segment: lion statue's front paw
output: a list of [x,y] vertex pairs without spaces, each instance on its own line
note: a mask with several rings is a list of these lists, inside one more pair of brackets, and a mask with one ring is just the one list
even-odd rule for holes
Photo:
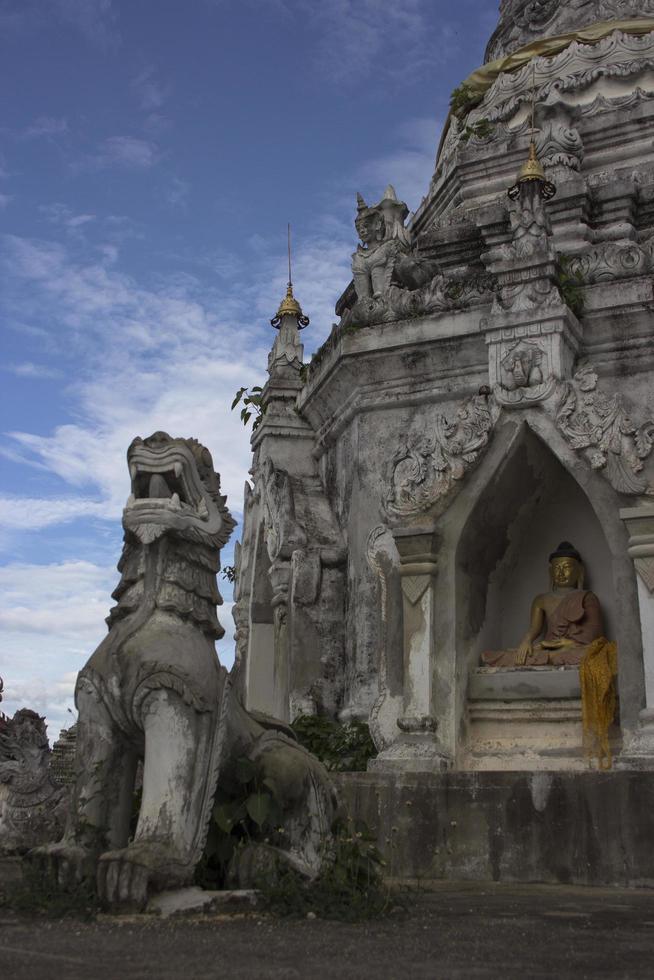
[[60,888],[65,891],[72,891],[85,881],[93,881],[97,856],[90,850],[74,842],[65,840],[60,842],[38,847],[29,852],[29,860]]
[[158,842],[133,842],[126,848],[104,853],[99,860],[97,874],[97,886],[99,899],[106,907],[113,908],[120,907],[141,910],[145,907],[151,890],[181,886],[187,884],[193,872],[193,867],[172,855],[170,847]]

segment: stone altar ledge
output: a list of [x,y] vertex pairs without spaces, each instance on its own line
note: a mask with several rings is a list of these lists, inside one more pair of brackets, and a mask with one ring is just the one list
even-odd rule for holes
[[505,700],[528,699],[579,699],[581,695],[578,666],[556,668],[549,667],[509,668],[482,667],[472,674],[468,694],[469,700],[483,700],[490,699]]

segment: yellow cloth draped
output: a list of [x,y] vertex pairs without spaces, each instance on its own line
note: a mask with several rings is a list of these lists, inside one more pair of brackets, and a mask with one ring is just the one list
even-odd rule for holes
[[[654,18],[638,18],[640,19],[606,21],[598,22],[583,29],[542,39],[521,48],[509,55],[491,62],[477,69],[468,76],[463,83],[476,95],[483,96],[492,85],[501,73],[514,71],[538,56],[551,56],[561,52],[574,41],[579,41],[589,44],[594,44],[616,31],[641,36],[654,31]],[[443,144],[451,123],[452,113],[449,112],[443,130],[436,158],[438,162]]]
[[609,741],[609,729],[614,719],[617,705],[616,679],[617,671],[617,645],[601,636],[590,644],[579,667],[579,672],[582,700],[582,712],[585,753],[590,757],[597,756],[600,769],[610,769],[612,765],[612,757]]
[[654,31],[654,18],[640,18],[629,20],[618,20],[598,22],[585,28],[535,41],[511,54],[482,66],[469,75],[464,84],[477,94],[483,94],[494,82],[501,73],[514,71],[538,56],[549,56],[559,53],[575,41],[593,44],[617,30],[628,34],[641,35]]

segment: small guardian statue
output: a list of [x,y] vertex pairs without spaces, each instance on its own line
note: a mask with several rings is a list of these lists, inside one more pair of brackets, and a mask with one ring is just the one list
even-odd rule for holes
[[357,194],[357,214],[355,226],[362,243],[352,257],[352,270],[357,300],[364,300],[385,295],[392,282],[395,265],[399,257],[409,252],[411,242],[409,232],[403,225],[409,213],[407,205],[398,200],[394,187],[389,184],[380,202],[373,206],[368,206],[361,195]]

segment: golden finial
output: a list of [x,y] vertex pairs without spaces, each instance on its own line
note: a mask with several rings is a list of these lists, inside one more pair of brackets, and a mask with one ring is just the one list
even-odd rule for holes
[[309,325],[310,319],[303,314],[300,304],[295,298],[293,292],[291,266],[291,235],[290,224],[288,224],[287,229],[288,261],[288,281],[286,294],[280,305],[275,317],[271,321],[271,325],[277,328],[281,327],[282,318],[287,315],[293,316],[297,320],[299,330]]
[[528,159],[522,166],[518,174],[517,183],[508,190],[508,197],[513,200],[519,197],[521,184],[538,181],[540,185],[540,194],[543,199],[550,200],[556,193],[556,187],[552,182],[547,180],[544,169],[538,158],[535,141],[535,117],[536,95],[535,60],[532,64],[532,87],[530,141]]

